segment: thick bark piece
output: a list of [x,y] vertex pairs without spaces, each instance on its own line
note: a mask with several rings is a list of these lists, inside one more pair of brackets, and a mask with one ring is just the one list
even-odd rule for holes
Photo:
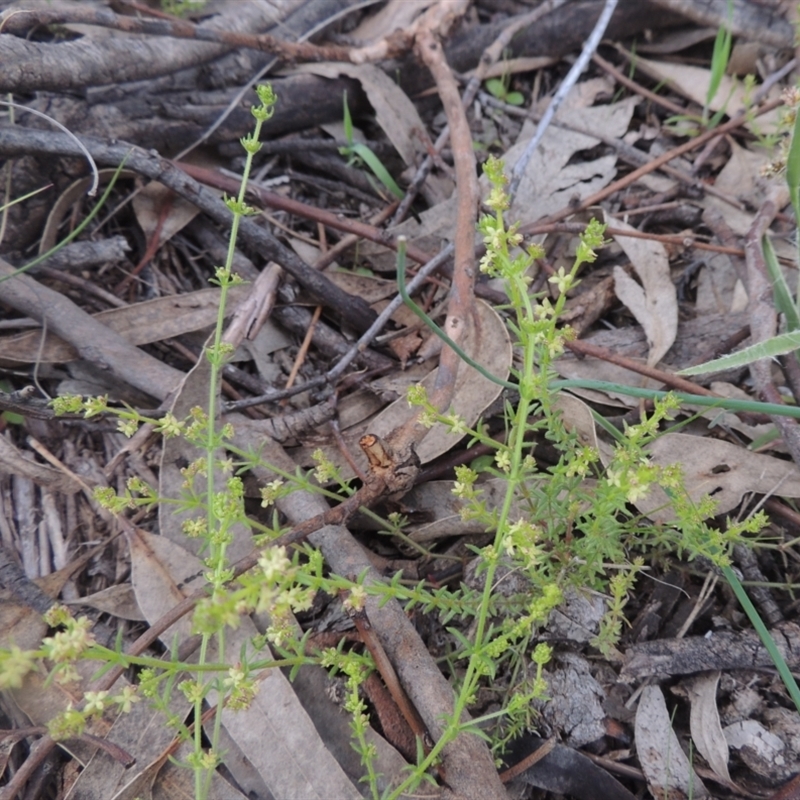
[[[4,66],[0,83],[3,91],[18,93],[40,91],[85,91],[86,87],[145,80],[208,62],[230,51],[230,46],[161,37],[143,37],[118,34],[96,38],[87,36],[69,42],[49,43],[34,42],[8,34],[0,35],[0,60]],[[206,24],[212,28],[253,33],[269,29],[274,24],[276,15],[284,17],[297,3],[272,4],[261,0],[226,0],[218,6],[220,13]],[[17,19],[8,23],[11,28],[25,19],[25,15],[16,15]]]
[[[731,3],[727,0],[651,0],[661,8],[684,15],[688,19],[702,26],[717,28],[728,24],[734,36],[750,41],[756,41],[773,47],[789,49],[793,47],[794,35],[791,23],[787,19],[784,13],[779,12],[778,4],[769,5],[762,2],[750,2],[746,0],[735,0]],[[732,13],[729,20],[729,5]]]
[[[628,648],[620,678],[627,682],[649,678],[662,679],[680,675],[711,670],[749,669],[774,666],[771,657],[754,631],[733,632],[721,631],[708,636],[688,637],[681,639],[661,640],[639,644]],[[800,664],[800,627],[793,623],[784,623],[770,631],[790,668],[796,670]]]

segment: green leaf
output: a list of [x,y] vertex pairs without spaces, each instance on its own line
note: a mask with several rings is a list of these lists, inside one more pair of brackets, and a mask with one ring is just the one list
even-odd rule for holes
[[793,675],[776,643],[732,568],[722,564],[721,569],[765,647],[769,653],[786,688],[796,707],[800,712],[800,689]]
[[21,425],[26,421],[24,416],[12,411],[7,410],[0,414],[0,419],[4,420],[7,424],[12,425]]
[[507,94],[505,98],[505,103],[515,106],[519,106],[523,105],[524,101],[524,97],[521,92],[513,91]]
[[485,84],[486,89],[497,99],[502,99],[506,96],[507,89],[504,83],[501,79],[493,78],[494,79],[487,80]]
[[729,61],[732,43],[731,23],[733,12],[732,0],[728,0],[727,13],[727,19],[718,31],[715,40],[712,58],[711,75],[705,103],[704,119],[707,115],[707,111],[718,90]]
[[378,179],[393,195],[399,199],[403,198],[404,194],[377,156],[363,143],[355,143],[353,146],[353,152],[366,163]]
[[771,358],[792,352],[800,347],[800,330],[786,333],[744,349],[733,354],[682,370],[675,374],[689,376],[744,366],[764,358]]
[[353,124],[347,100],[347,90],[343,94],[343,125],[346,139],[350,146],[352,147],[354,143],[353,136]]

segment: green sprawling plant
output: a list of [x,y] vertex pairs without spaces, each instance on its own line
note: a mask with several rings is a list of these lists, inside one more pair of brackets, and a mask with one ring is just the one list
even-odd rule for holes
[[[195,773],[195,798],[205,798],[218,763],[222,708],[244,708],[254,699],[261,669],[319,664],[345,675],[355,748],[360,752],[372,797],[380,797],[374,751],[367,738],[369,718],[359,687],[374,668],[370,655],[343,646],[312,654],[293,614],[308,609],[317,592],[340,598],[349,609],[359,610],[369,595],[435,615],[451,636],[444,664],[455,691],[454,713],[428,751],[420,741],[418,759],[399,784],[386,790],[387,799],[412,793],[421,782],[430,779],[444,748],[459,735],[482,735],[498,755],[510,739],[536,724],[534,701],[545,696],[550,647],[537,641],[539,629],[570,586],[605,593],[609,608],[593,644],[606,653],[620,640],[627,598],[646,558],[658,552],[705,556],[728,571],[730,545],[765,524],[763,514],[719,530],[706,523],[714,508],[711,499],[694,507],[683,490],[679,469],[652,465],[645,448],[680,403],[674,395],[657,396],[653,415],[618,433],[611,460],[603,467],[598,454],[563,423],[553,365],[571,332],[558,324],[568,290],[576,285],[578,272],[603,244],[603,227],[593,220],[580,240],[573,267],[550,278],[556,298],[530,295],[528,273],[538,249],[519,250],[521,236],[503,220],[508,203],[501,162],[491,158],[484,169],[492,187],[479,228],[487,245],[480,269],[504,281],[510,301],[506,312],[522,359],[507,386],[517,390],[520,399],[505,408],[506,432],[498,442],[480,425],[470,429],[457,415],[433,407],[420,386],[408,393],[427,423],[444,422],[458,439],[467,436],[494,449],[493,460],[458,468],[453,490],[463,503],[463,516],[482,521],[488,540],[475,550],[479,586],[432,588],[424,582],[409,584],[399,573],[386,582],[353,581],[326,571],[321,553],[308,544],[289,549],[269,545],[281,532],[277,514],[270,527],[245,515],[243,472],[261,463],[257,454],[240,452],[230,444],[231,428],[216,424],[219,373],[231,351],[222,342],[225,293],[238,280],[231,268],[239,220],[252,211],[242,200],[262,125],[271,115],[276,98],[269,87],[259,87],[255,133],[242,141],[247,157],[239,198],[226,200],[234,218],[227,262],[213,278],[222,293],[216,332],[206,354],[212,368],[206,409],[194,409],[187,419],[147,419],[133,411],[117,411],[121,430],[130,435],[146,420],[165,436],[184,436],[203,453],[185,469],[185,495],[178,503],[198,513],[183,526],[186,534],[204,540],[208,596],[196,608],[192,623],[201,640],[196,663],[128,654],[96,644],[88,621],[55,607],[47,619],[58,631],[31,652],[14,647],[0,651],[0,688],[18,687],[31,670],[46,670],[54,681],[74,679],[77,659],[99,661],[101,673],[115,666],[139,667],[139,691],[129,686],[114,695],[95,691],[50,722],[50,734],[58,740],[79,734],[91,719],[112,706],[125,713],[142,694],[166,714],[171,694],[177,687],[193,705],[193,722],[164,717],[193,748],[187,764]],[[293,490],[322,491],[335,498],[353,491],[321,455],[315,475],[320,483],[338,483],[340,494],[319,489],[311,473],[290,473],[265,465],[276,477],[260,490],[265,509]],[[233,581],[226,553],[234,525],[249,524],[262,551],[256,567]],[[252,611],[269,615],[270,625],[231,664],[224,661],[226,632]],[[670,493],[675,522],[657,527],[645,523],[629,508],[656,483]],[[102,489],[96,497],[115,512],[177,500],[160,497],[140,479],[131,479],[123,496]],[[474,708],[481,690],[496,692],[499,710],[466,723],[461,713]],[[57,409],[95,414],[107,410],[105,399],[59,398]],[[491,476],[503,480],[502,502],[490,507],[482,494],[482,482]],[[543,469],[533,456],[536,442],[547,441],[559,456],[553,465]],[[499,589],[512,571],[524,577],[524,589],[508,597]],[[200,721],[211,706],[206,731],[210,744],[203,742]],[[401,520],[388,520],[385,530],[396,532]],[[222,457],[227,449],[238,461]]]
[[398,199],[403,199],[404,194],[384,165],[366,144],[355,141],[353,123],[347,100],[347,91],[343,95],[343,120],[345,136],[347,145],[338,149],[340,154],[348,158],[348,166],[358,165],[362,163],[366,164],[375,176],[388,191]]
[[510,89],[511,78],[510,74],[506,69],[501,78],[492,78],[486,81],[485,86],[486,90],[498,100],[513,106],[521,106],[524,102],[524,97],[522,93],[518,91],[514,91]]
[[709,122],[708,115],[710,105],[718,93],[721,82],[727,68],[730,58],[732,46],[732,33],[731,26],[733,15],[733,0],[728,0],[726,22],[720,26],[716,36],[712,55],[711,74],[702,116],[703,123],[709,127],[715,127],[725,114],[724,106]]
[[162,10],[166,13],[178,17],[182,17],[203,10],[207,4],[207,0],[161,0],[161,4]]

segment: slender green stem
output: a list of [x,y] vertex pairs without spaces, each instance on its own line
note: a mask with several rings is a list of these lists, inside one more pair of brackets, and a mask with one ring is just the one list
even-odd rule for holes
[[782,654],[777,648],[774,640],[737,576],[731,567],[722,565],[722,571],[771,657],[785,686],[797,708],[800,713],[800,689]]
[[125,161],[124,159],[112,176],[103,194],[83,221],[67,236],[59,243],[46,252],[38,256],[28,263],[6,276],[0,278],[0,282],[4,281],[26,272],[50,257],[72,241],[83,232],[105,204],[113,189],[124,167]]
[[[786,416],[800,419],[800,407],[728,398],[718,398],[681,392],[668,392],[627,386],[623,384],[595,380],[573,379],[558,379],[550,382],[549,387],[553,392],[566,388],[588,389],[653,400],[662,399],[670,393],[685,403],[740,412],[762,413],[767,415]],[[484,367],[467,355],[408,295],[405,278],[406,272],[406,242],[401,236],[398,240],[397,259],[397,283],[399,293],[404,302],[433,333],[456,352],[459,357],[489,380],[505,389],[518,390],[519,384],[503,380],[492,374]]]
[[404,302],[413,313],[437,336],[446,344],[455,351],[460,358],[495,384],[514,390],[518,389],[518,385],[498,378],[492,374],[463,351],[411,298],[408,293],[405,279],[406,269],[406,254],[407,246],[405,237],[398,237],[396,266],[398,291]]

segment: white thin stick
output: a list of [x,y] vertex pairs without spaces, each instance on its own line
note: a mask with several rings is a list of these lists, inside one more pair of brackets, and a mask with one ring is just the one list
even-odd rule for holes
[[76,135],[55,119],[39,111],[29,107],[9,101],[0,100],[0,105],[17,108],[23,111],[36,115],[45,119],[65,133],[74,141],[79,149],[89,162],[93,177],[93,181],[90,190],[86,193],[90,196],[95,196],[99,183],[99,174],[96,164],[88,150],[81,142]]
[[543,137],[552,120],[563,102],[585,68],[599,44],[609,23],[617,4],[617,0],[606,0],[603,10],[590,36],[587,40],[580,55],[572,67],[547,109],[540,122],[534,135],[527,145],[522,155],[517,162],[513,170],[509,190],[510,199],[513,200],[529,161]]

